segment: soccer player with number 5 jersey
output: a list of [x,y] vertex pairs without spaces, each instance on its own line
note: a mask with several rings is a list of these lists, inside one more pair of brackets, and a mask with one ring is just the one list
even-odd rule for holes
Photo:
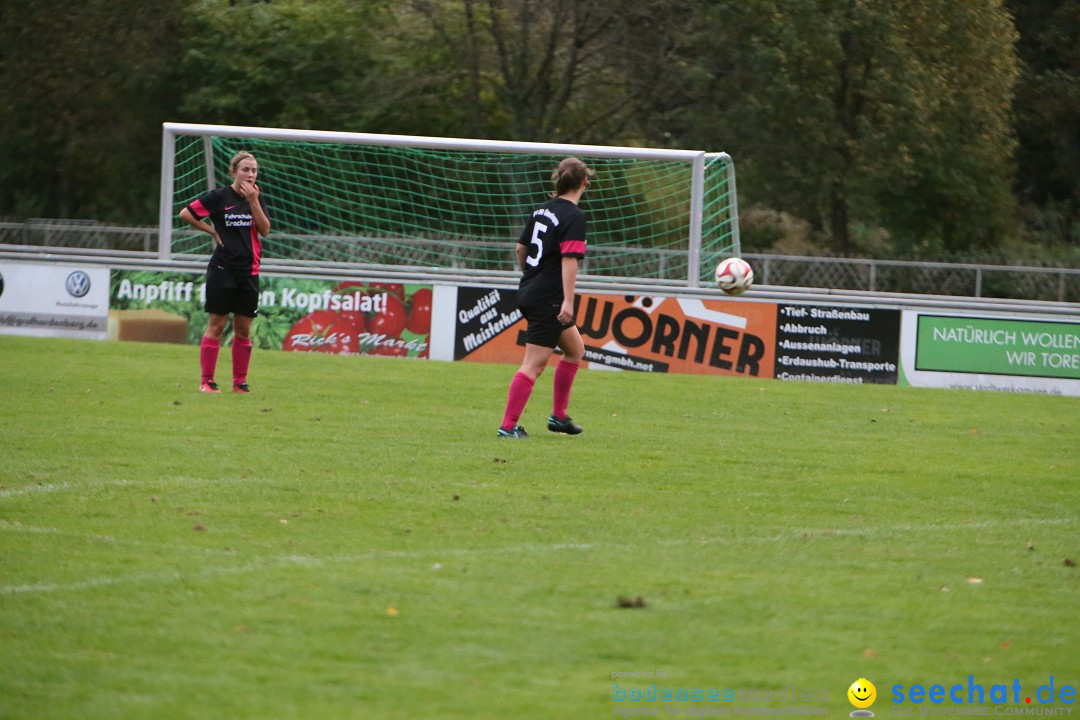
[[503,420],[497,432],[498,437],[524,438],[529,435],[518,422],[537,380],[558,346],[564,355],[555,367],[552,413],[548,420],[548,429],[553,432],[575,435],[583,431],[567,414],[572,384],[584,355],[584,344],[574,320],[575,287],[579,260],[584,257],[586,246],[586,219],[578,204],[594,172],[578,158],[566,158],[559,163],[552,175],[555,191],[552,198],[535,210],[529,218],[516,245],[517,261],[523,273],[518,290],[518,306],[527,321],[525,356],[511,382]]

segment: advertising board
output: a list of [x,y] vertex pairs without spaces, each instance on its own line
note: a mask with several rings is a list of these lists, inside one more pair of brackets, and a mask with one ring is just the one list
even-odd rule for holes
[[108,268],[48,263],[33,263],[0,261],[0,333],[36,336],[94,339],[105,339],[107,331],[109,300],[109,272]]

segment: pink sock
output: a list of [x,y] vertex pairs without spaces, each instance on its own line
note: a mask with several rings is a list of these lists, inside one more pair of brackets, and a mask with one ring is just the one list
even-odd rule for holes
[[200,358],[202,378],[202,382],[212,381],[214,379],[220,344],[218,340],[211,339],[204,336],[202,339],[200,349]]
[[514,375],[509,388],[507,404],[501,427],[507,430],[512,429],[517,423],[526,405],[535,383],[536,382],[520,371]]
[[552,414],[560,420],[566,417],[572,385],[580,365],[561,360],[556,366],[553,384],[553,407]]
[[234,338],[232,349],[233,373],[233,381],[234,385],[246,382],[247,376],[252,350],[252,342],[250,338],[246,339],[238,339]]

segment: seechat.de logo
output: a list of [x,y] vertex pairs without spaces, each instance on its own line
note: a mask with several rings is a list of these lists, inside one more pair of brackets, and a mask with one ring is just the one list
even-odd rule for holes
[[864,678],[860,678],[852,683],[848,689],[847,694],[849,700],[856,709],[850,713],[850,717],[874,717],[874,713],[868,709],[876,701],[876,688],[871,682]]
[[72,272],[67,278],[65,286],[69,294],[76,298],[82,298],[90,291],[91,283],[89,275],[85,272],[80,270]]

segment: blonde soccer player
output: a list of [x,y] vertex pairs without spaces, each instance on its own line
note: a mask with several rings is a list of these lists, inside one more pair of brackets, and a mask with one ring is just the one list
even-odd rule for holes
[[234,180],[230,185],[208,191],[184,207],[179,214],[180,219],[213,237],[214,249],[207,268],[205,308],[210,319],[200,345],[201,393],[220,393],[215,374],[221,339],[231,313],[233,318],[232,363],[234,393],[250,393],[247,378],[252,349],[250,334],[252,322],[258,311],[259,277],[263,238],[270,232],[270,221],[257,181],[259,166],[251,152],[242,151],[235,154],[230,161],[229,174]]

